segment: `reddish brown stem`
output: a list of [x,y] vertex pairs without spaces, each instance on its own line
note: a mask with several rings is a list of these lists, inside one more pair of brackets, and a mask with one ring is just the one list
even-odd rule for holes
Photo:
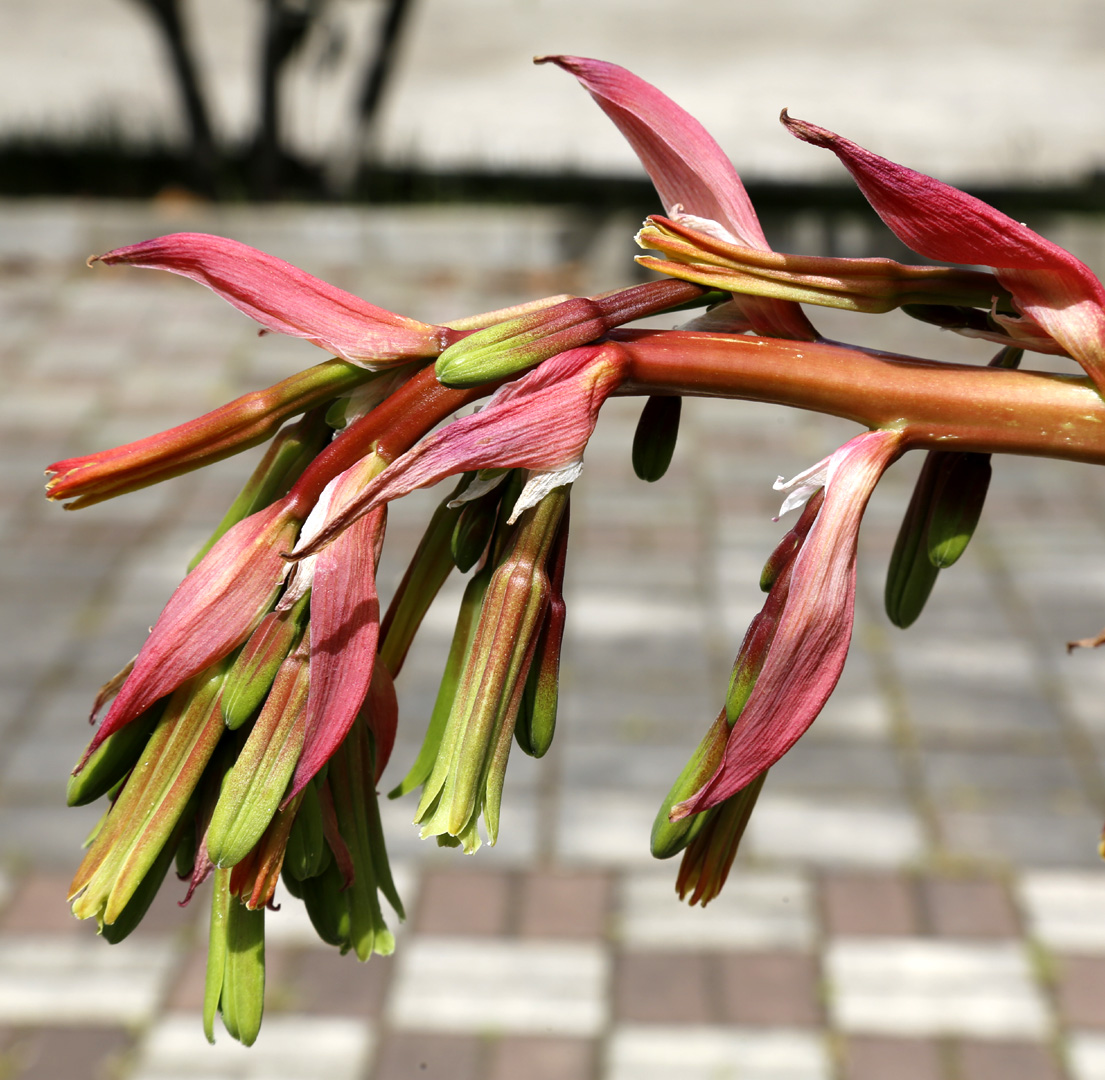
[[288,505],[294,516],[306,516],[328,482],[375,448],[384,460],[390,462],[453,412],[491,392],[499,383],[493,383],[467,389],[450,389],[438,383],[431,364],[414,376],[382,403],[355,422],[314,460],[288,494]]
[[944,363],[875,352],[829,342],[811,342],[674,331],[614,331],[609,336],[623,347],[630,360],[630,375],[620,394],[670,393],[738,398],[776,403],[839,416],[869,427],[895,427],[904,433],[906,450],[920,448],[1033,455],[1105,465],[1105,402],[1086,378],[1036,372]]

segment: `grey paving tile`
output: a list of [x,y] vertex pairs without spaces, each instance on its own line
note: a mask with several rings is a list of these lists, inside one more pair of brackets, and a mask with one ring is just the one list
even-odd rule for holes
[[894,748],[888,746],[856,744],[854,739],[831,739],[824,735],[820,740],[803,739],[771,770],[769,784],[772,795],[799,794],[806,797],[831,799],[842,796],[847,799],[890,797],[904,797],[905,789],[902,767]]
[[1097,848],[1101,827],[1099,817],[1090,810],[1070,813],[999,811],[941,811],[939,813],[944,844],[950,853],[982,862],[993,862],[1030,867],[1092,867],[1100,864]]
[[1022,808],[1082,809],[1087,801],[1076,769],[1069,756],[1057,754],[1003,753],[992,750],[973,751],[928,750],[921,757],[926,782],[935,799],[944,807],[964,806],[968,808],[990,805]]

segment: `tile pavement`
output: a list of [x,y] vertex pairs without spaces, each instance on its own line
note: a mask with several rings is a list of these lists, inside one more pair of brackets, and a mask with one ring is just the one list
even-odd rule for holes
[[[627,449],[637,406],[617,399],[606,410],[575,493],[560,731],[547,759],[511,761],[500,845],[469,860],[418,841],[405,803],[383,808],[399,884],[410,913],[394,956],[359,965],[317,943],[301,905],[285,894],[269,919],[267,1013],[259,1044],[246,1052],[224,1036],[208,1048],[199,1029],[205,896],[180,909],[170,888],[132,940],[111,949],[67,914],[65,887],[95,813],[63,809],[64,776],[88,735],[83,720],[93,688],[136,649],[162,600],[240,482],[240,461],[68,517],[40,500],[40,468],[52,459],[148,433],[313,362],[310,346],[266,336],[196,287],[157,275],[82,268],[88,252],[178,228],[210,229],[252,241],[392,308],[441,319],[547,292],[611,288],[632,222],[591,224],[555,211],[371,211],[0,203],[0,530],[4,645],[0,652],[0,1068],[17,1080],[187,1080],[413,1080],[716,1080],[1105,1080],[1105,876],[1096,854],[1102,809],[1105,655],[1064,656],[1062,641],[1095,631],[1105,617],[1105,484],[1092,468],[999,461],[984,528],[910,634],[892,631],[879,611],[880,578],[915,465],[896,467],[872,501],[862,542],[856,633],[848,670],[824,716],[770,778],[737,867],[721,897],[704,912],[679,906],[671,889],[676,866],[650,860],[646,835],[660,797],[713,714],[742,628],[759,601],[754,578],[777,533],[770,481],[823,455],[852,430],[842,422],[720,402],[691,402],[670,477],[648,489],[630,478]],[[420,739],[458,593],[447,588],[398,684],[404,714],[392,772],[405,768]],[[897,322],[815,314],[825,332],[901,351],[983,360],[986,350]],[[381,575],[385,587],[395,583],[431,497],[395,506]]]

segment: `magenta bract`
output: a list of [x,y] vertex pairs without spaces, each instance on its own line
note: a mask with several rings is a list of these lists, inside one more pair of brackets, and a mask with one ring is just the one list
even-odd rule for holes
[[[788,116],[784,109],[781,122],[799,139],[831,150],[848,169],[875,211],[902,241],[921,254],[941,261],[992,266],[1000,283],[1010,291],[1020,311],[1050,335],[1072,357],[1080,363],[1101,390],[1105,385],[1105,288],[1088,267],[1070,253],[982,201],[940,181],[885,159],[826,129]],[[1015,322],[1005,319],[1004,323],[1017,338],[1014,343],[1033,349],[1033,331],[1017,336]]]
[[90,261],[166,270],[198,281],[269,330],[307,340],[351,362],[373,368],[420,357],[433,358],[457,335],[443,327],[432,326],[388,312],[321,280],[280,259],[233,240],[201,233],[179,233],[116,249]]
[[769,652],[752,691],[730,735],[723,760],[715,775],[692,797],[672,809],[673,820],[705,810],[728,798],[781,758],[813,722],[838,681],[849,646],[854,610],[856,544],[861,519],[870,495],[883,472],[901,452],[901,435],[889,429],[864,432],[841,447],[825,462],[824,503],[793,564],[789,591]]

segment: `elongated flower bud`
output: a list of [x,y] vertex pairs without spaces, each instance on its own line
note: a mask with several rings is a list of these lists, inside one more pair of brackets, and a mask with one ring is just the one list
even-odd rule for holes
[[273,611],[266,615],[235,658],[228,673],[221,701],[222,714],[228,728],[234,730],[252,718],[265,701],[281,666],[301,641],[308,618],[309,595],[305,595],[289,609]]
[[288,839],[283,866],[285,875],[299,881],[320,875],[330,863],[330,852],[325,840],[318,787],[325,774],[321,774],[304,788]]
[[447,386],[467,387],[495,381],[512,376],[566,350],[587,344],[613,328],[638,318],[657,313],[703,296],[707,290],[681,283],[655,281],[589,298],[574,297],[554,306],[534,311],[476,332],[450,346],[437,359],[435,369],[438,379]]
[[920,615],[935,583],[939,570],[928,556],[927,528],[932,506],[941,482],[941,451],[926,456],[898,534],[888,567],[884,598],[885,611],[893,624],[904,629],[911,625]]
[[638,256],[637,261],[646,267],[714,289],[724,289],[730,292],[879,314],[907,304],[928,303],[990,307],[996,297],[1011,311],[1008,293],[992,275],[937,266],[911,266],[880,258],[855,259],[789,255],[742,245],[717,222],[686,215],[676,219],[653,216],[635,238],[641,247],[660,251],[666,257]]
[[299,880],[285,872],[284,881],[294,895],[301,896],[314,927],[323,940],[340,948],[343,954],[352,949],[363,962],[374,953],[386,955],[394,949],[394,939],[383,917],[379,896],[382,892],[401,920],[406,916],[393,882],[385,846],[374,783],[377,767],[376,742],[364,715],[360,715],[331,759],[325,780],[315,779],[307,790],[317,790],[321,821],[329,858],[320,862],[321,870]]
[[226,774],[205,838],[208,856],[217,867],[233,866],[242,860],[262,837],[282,800],[299,758],[305,735],[308,682],[308,649],[301,647],[282,664],[264,706],[232,768]]
[[462,503],[450,543],[450,550],[457,569],[464,574],[478,563],[485,553],[495,529],[504,490],[502,483],[503,473],[498,473],[493,480],[483,481],[483,474],[476,474],[482,482],[498,484],[480,496]]
[[723,708],[703,738],[662,802],[653,823],[650,841],[651,854],[658,859],[668,859],[683,850],[704,823],[704,815],[695,815],[673,822],[669,819],[672,807],[688,798],[701,788],[715,772],[723,760],[725,746],[728,740],[730,727]]
[[78,509],[189,472],[251,448],[271,437],[287,418],[329,401],[372,377],[370,373],[342,360],[330,360],[298,373],[266,389],[247,394],[195,420],[142,440],[82,457],[57,462],[47,467],[46,497],[55,501],[71,500],[65,508]]
[[541,758],[548,752],[554,735],[558,708],[560,655],[566,619],[566,607],[563,595],[563,588],[569,527],[569,508],[566,507],[548,563],[550,586],[549,602],[526,684],[515,728],[515,736],[521,749],[530,756]]
[[635,474],[645,482],[656,482],[666,473],[673,456],[678,436],[682,399],[678,396],[653,396],[648,398],[637,424],[632,445],[632,462]]
[[231,891],[251,910],[270,906],[280,877],[292,828],[305,794],[302,790],[286,807],[277,810],[261,838],[245,858],[234,865],[231,877]]
[[106,794],[125,777],[137,762],[164,710],[164,702],[158,702],[130,724],[119,730],[102,742],[96,750],[82,757],[83,764],[69,779],[67,786],[67,804],[72,807],[86,805]]
[[992,472],[990,455],[974,453],[948,454],[948,460],[941,463],[942,483],[933,504],[927,530],[927,555],[932,564],[941,569],[952,566],[963,553],[975,531],[982,511]]
[[405,777],[389,794],[389,798],[397,798],[426,783],[434,768],[460,680],[469,656],[485,594],[492,575],[493,569],[489,566],[472,577],[465,589],[445,667],[429,722],[419,754]]
[[178,849],[193,826],[193,808],[198,801],[195,795],[185,809],[166,842],[120,912],[112,923],[104,923],[100,928],[101,936],[111,944],[116,944],[126,938],[135,930],[147,913],[175,858]]
[[263,1013],[265,976],[264,932],[264,908],[249,910],[230,891],[230,869],[218,869],[216,873],[212,902],[203,1012],[204,1032],[209,1042],[215,1043],[214,1016],[218,1012],[228,1033],[246,1046],[252,1045],[259,1032]]

